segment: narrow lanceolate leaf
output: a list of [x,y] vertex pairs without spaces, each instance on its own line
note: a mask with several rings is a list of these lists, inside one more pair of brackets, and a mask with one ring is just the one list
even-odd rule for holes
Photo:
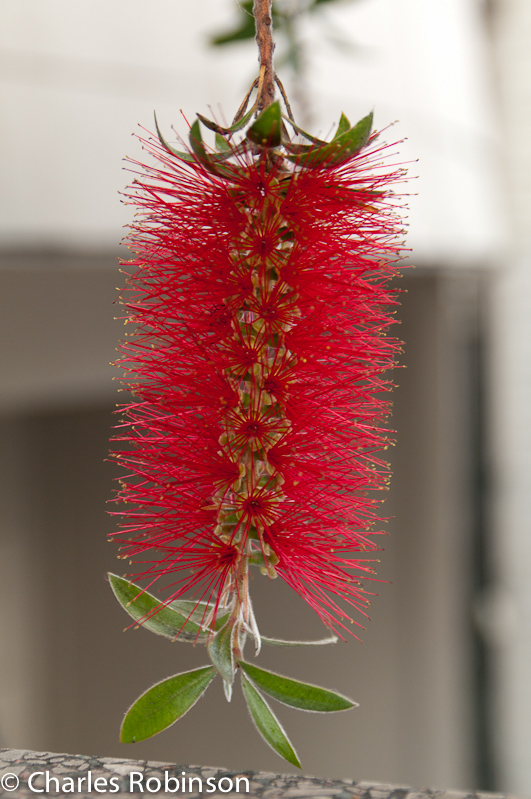
[[236,170],[230,167],[231,166],[214,163],[214,158],[209,155],[205,147],[201,134],[199,121],[195,120],[191,127],[189,136],[191,147],[197,159],[206,170],[218,176],[229,177],[234,177]]
[[242,129],[250,120],[255,110],[255,106],[254,103],[250,110],[246,112],[243,116],[232,124],[226,131],[232,133]]
[[349,159],[365,146],[369,138],[372,127],[373,114],[371,113],[353,127],[332,140],[330,143],[311,149],[308,153],[300,155],[288,155],[287,158],[301,166],[308,168],[316,168],[335,165]]
[[220,134],[229,132],[228,129],[224,128],[214,121],[209,119],[201,114],[197,112],[197,116],[204,126],[213,131]]
[[248,680],[242,674],[242,686],[245,698],[252,718],[259,732],[272,749],[291,764],[301,768],[297,755],[292,745],[278,720],[264,699]]
[[215,46],[223,45],[248,39],[252,39],[256,36],[254,19],[252,13],[252,1],[250,2],[245,2],[240,6],[243,12],[241,19],[240,25],[233,30],[227,33],[218,35],[211,38],[210,43]]
[[315,144],[320,145],[326,145],[328,142],[320,139],[308,133],[301,128],[291,119],[287,116],[283,114],[282,117],[292,126],[295,131],[307,139]]
[[337,131],[334,135],[333,140],[335,140],[352,128],[348,119],[342,111],[342,113],[338,125]]
[[247,137],[254,143],[262,146],[275,147],[279,145],[281,141],[281,111],[279,102],[275,101],[264,110],[247,131]]
[[296,647],[319,646],[333,644],[337,643],[338,639],[335,635],[327,638],[309,641],[295,641],[272,638],[261,636],[261,641],[267,645],[281,647]]
[[253,682],[257,686],[270,696],[286,705],[312,712],[333,712],[346,710],[354,707],[358,704],[338,693],[310,684],[291,679],[259,668],[243,661],[239,664],[246,674]]
[[224,153],[232,153],[233,149],[230,144],[221,133],[216,132],[215,137],[215,145],[218,151]]
[[231,702],[233,689],[233,682],[229,682],[225,679],[223,682],[224,693],[226,698],[228,702]]
[[205,117],[201,114],[197,113],[198,118],[206,127],[215,132],[224,135],[228,135],[242,129],[250,120],[255,110],[255,105],[239,119],[230,126],[226,127],[220,125],[212,120]]
[[207,666],[176,675],[157,683],[137,699],[125,716],[120,733],[120,741],[124,743],[132,743],[142,741],[155,735],[170,726],[187,712],[199,699],[217,673],[213,666]]
[[158,137],[161,143],[167,151],[182,160],[186,162],[193,163],[195,160],[194,156],[190,153],[177,150],[167,143],[159,127],[157,119],[156,114],[154,114],[154,118],[157,134]]
[[[137,585],[123,578],[113,574],[109,574],[109,581],[116,597],[122,606],[132,618],[148,630],[173,640],[179,640],[191,642],[203,642],[207,640],[210,630],[204,623],[208,616],[212,606],[187,600],[177,600],[165,606],[161,606],[161,601]],[[228,614],[220,611],[216,618],[215,628],[220,628],[226,621]]]
[[235,629],[233,624],[226,624],[214,637],[208,647],[209,654],[214,665],[225,681],[231,684],[234,680],[235,668],[233,653],[233,638]]

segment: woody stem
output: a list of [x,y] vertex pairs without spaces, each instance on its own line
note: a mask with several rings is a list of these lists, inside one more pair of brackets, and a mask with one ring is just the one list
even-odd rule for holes
[[240,563],[240,570],[237,578],[238,584],[235,595],[235,605],[233,612],[238,628],[233,651],[235,660],[240,660],[242,656],[242,652],[240,646],[240,637],[249,621],[249,605],[248,582],[248,557],[244,555]]
[[253,7],[253,13],[255,20],[256,40],[259,51],[260,75],[259,91],[257,101],[257,111],[261,111],[273,102],[275,91],[275,78],[273,64],[273,57],[274,45],[272,35],[272,0],[254,0]]

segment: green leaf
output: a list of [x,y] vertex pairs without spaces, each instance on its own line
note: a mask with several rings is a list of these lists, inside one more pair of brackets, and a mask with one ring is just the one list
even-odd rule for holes
[[157,135],[161,143],[167,151],[182,160],[186,162],[195,162],[196,160],[192,154],[188,152],[179,151],[175,149],[170,145],[166,142],[158,125],[156,114],[154,111],[154,117]]
[[198,119],[202,122],[204,126],[213,131],[217,133],[225,133],[229,132],[228,129],[224,128],[214,121],[207,118],[198,112],[197,115]]
[[224,137],[224,136],[217,132],[216,131],[215,138],[215,145],[218,151],[225,153],[232,154],[233,149]]
[[308,140],[316,144],[322,145],[326,145],[329,143],[314,136],[308,133],[301,128],[291,119],[287,116],[283,114],[283,118],[291,125],[296,132],[303,136]]
[[191,127],[189,135],[190,143],[193,151],[197,157],[202,162],[209,163],[209,158],[203,142],[200,128],[199,121],[195,120]]
[[372,111],[356,125],[327,144],[313,148],[308,153],[299,156],[291,155],[285,156],[291,161],[303,167],[310,168],[335,165],[351,157],[365,146],[369,138],[372,127],[373,116]]
[[233,686],[233,682],[228,682],[227,680],[223,680],[223,684],[224,692],[226,698],[228,702],[231,702],[232,696]]
[[252,718],[259,732],[272,749],[291,764],[301,768],[297,755],[292,745],[278,720],[264,699],[248,680],[242,674],[242,686],[245,698]]
[[[238,5],[240,11],[239,18],[239,25],[231,31],[211,37],[210,42],[214,46],[224,45],[255,38],[256,33],[253,12],[253,0],[243,0],[243,2],[239,2]],[[273,0],[271,11],[273,23],[273,28],[278,33],[283,16],[277,8],[277,3]]]
[[337,643],[338,639],[335,635],[324,639],[308,641],[295,641],[272,638],[261,636],[261,640],[264,644],[281,647],[295,647],[318,646]]
[[224,127],[198,113],[197,116],[204,125],[209,129],[217,133],[224,135],[228,135],[238,131],[239,130],[244,127],[251,118],[254,112],[254,104],[253,107],[237,121],[229,127]]
[[223,678],[227,682],[232,683],[234,679],[235,669],[233,650],[234,623],[227,623],[223,628],[218,631],[208,646],[208,651],[214,665]]
[[200,698],[214,677],[216,672],[213,666],[206,666],[176,675],[157,683],[140,696],[127,712],[123,721],[120,734],[120,741],[124,743],[132,743],[142,741],[155,735],[167,728],[184,715]]
[[[207,640],[210,630],[203,622],[210,612],[212,606],[202,602],[198,603],[190,600],[176,600],[162,607],[160,600],[137,585],[123,578],[113,574],[109,574],[109,580],[114,593],[117,599],[130,616],[148,630],[173,640],[181,640],[191,642],[203,642]],[[216,619],[215,628],[220,628],[227,620],[228,613],[221,613]]]
[[251,118],[253,114],[255,109],[255,105],[253,105],[249,111],[245,113],[242,117],[231,125],[227,130],[227,131],[231,133],[236,132],[242,129],[248,123]]
[[230,167],[231,166],[214,163],[215,159],[208,154],[202,139],[199,122],[196,118],[190,129],[189,137],[192,149],[198,160],[204,167],[208,171],[218,176],[233,178],[235,175],[235,170]]
[[358,704],[338,693],[310,684],[303,683],[259,668],[241,660],[240,666],[252,681],[267,694],[282,703],[296,708],[314,712],[333,712],[346,710],[354,707]]
[[[254,551],[249,560],[249,565],[258,566],[262,574],[272,576],[276,576],[275,567],[278,562],[278,557],[272,552],[264,558],[264,554],[260,551]],[[289,233],[292,231],[286,231]]]
[[250,127],[247,131],[247,137],[254,143],[262,146],[275,147],[281,143],[281,111],[279,102],[275,101],[264,110]]
[[337,140],[340,136],[350,130],[351,128],[350,122],[343,112],[342,113],[339,121],[337,130],[332,140]]
[[252,1],[249,3],[244,3],[242,10],[247,12],[242,14],[242,19],[241,24],[232,31],[212,37],[210,41],[212,45],[217,46],[223,45],[254,38],[256,34],[255,29],[254,17],[252,15]]
[[315,150],[315,145],[302,144],[289,142],[285,142],[284,145],[286,149],[289,153],[294,155],[299,156],[303,154],[309,153]]

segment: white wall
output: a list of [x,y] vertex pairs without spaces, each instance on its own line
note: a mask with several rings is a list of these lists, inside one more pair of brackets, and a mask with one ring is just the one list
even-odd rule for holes
[[531,794],[531,478],[531,249],[531,50],[531,4],[526,0],[503,0],[494,6],[493,24],[504,165],[510,225],[510,242],[504,253],[503,267],[492,282],[490,328],[492,347],[491,382],[495,491],[492,509],[496,543],[493,566],[495,580],[490,595],[486,597],[487,634],[495,651],[497,671],[497,707],[496,724],[503,784],[509,790],[526,795]]
[[[222,52],[206,48],[207,35],[229,25],[235,4],[232,0],[112,0],[0,0],[0,107],[2,115],[0,159],[0,179],[3,185],[0,231],[4,244],[76,242],[91,246],[113,246],[131,213],[120,205],[116,194],[128,181],[121,164],[124,155],[138,155],[138,147],[129,136],[141,124],[153,129],[152,114],[155,107],[165,131],[173,123],[180,132],[187,131],[178,109],[189,117],[219,103],[227,116],[231,116],[256,72],[255,47],[250,43]],[[383,128],[398,119],[401,123],[387,132],[388,140],[409,139],[399,147],[401,161],[413,161],[410,174],[420,176],[408,189],[423,199],[411,198],[411,245],[419,262],[486,263],[500,244],[501,230],[495,163],[497,132],[490,101],[478,0],[360,0],[343,4],[308,25],[309,83],[317,128],[327,132],[342,110],[354,119],[375,109],[377,127]],[[331,25],[357,46],[349,55],[342,54],[325,42]]]

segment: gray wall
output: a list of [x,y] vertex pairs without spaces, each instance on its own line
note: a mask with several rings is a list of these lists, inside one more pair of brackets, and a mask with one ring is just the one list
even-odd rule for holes
[[[397,371],[394,423],[398,429],[398,444],[392,455],[395,476],[384,512],[392,516],[380,571],[383,580],[362,645],[354,641],[311,653],[298,650],[264,651],[260,662],[303,679],[335,687],[361,702],[359,710],[329,718],[280,709],[280,715],[298,748],[305,770],[312,774],[449,787],[477,786],[470,686],[473,680],[469,621],[471,537],[467,492],[470,473],[467,410],[467,344],[474,331],[476,279],[417,273],[405,278],[400,334],[406,342],[404,368]],[[180,724],[150,742],[128,747],[117,743],[118,728],[125,708],[152,682],[206,661],[201,648],[169,643],[143,630],[124,630],[128,617],[116,603],[104,578],[107,570],[124,571],[114,546],[104,541],[114,524],[105,512],[116,468],[105,462],[116,385],[102,379],[100,397],[72,390],[63,404],[42,382],[37,368],[35,376],[36,405],[17,408],[13,401],[1,419],[2,513],[0,575],[2,640],[7,642],[0,663],[0,745],[220,765],[229,767],[289,771],[262,743],[247,717],[239,694],[228,707],[217,683]],[[69,374],[73,386],[93,360],[112,347],[119,333],[99,312],[104,303],[110,320],[113,271],[88,265],[62,283],[61,307],[34,340],[49,373]],[[258,615],[264,634],[320,636],[320,623],[303,601],[280,582],[257,578],[253,584]],[[29,307],[37,299],[46,306],[57,293],[58,275],[20,270],[0,273],[7,308],[23,288]],[[85,353],[76,351],[76,337],[91,342]],[[22,325],[18,342],[23,351],[27,335]],[[13,337],[10,358],[16,362],[17,339]],[[45,346],[61,338],[66,347]]]

